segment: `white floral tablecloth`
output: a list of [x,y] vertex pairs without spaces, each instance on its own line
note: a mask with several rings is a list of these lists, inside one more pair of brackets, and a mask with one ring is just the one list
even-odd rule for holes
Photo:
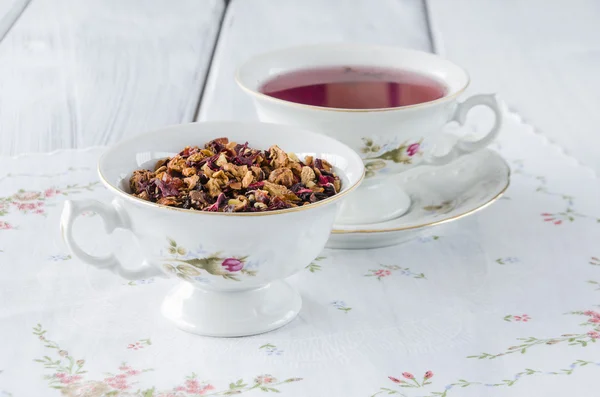
[[[109,201],[109,196],[96,178],[95,165],[100,149],[72,151],[0,159],[0,396],[184,396],[280,393],[286,397],[395,395],[408,397],[501,396],[586,396],[599,395],[600,351],[600,185],[593,172],[579,164],[511,114],[496,148],[513,167],[512,183],[505,197],[479,214],[433,229],[427,235],[402,245],[368,251],[325,250],[316,261],[290,280],[303,295],[304,304],[299,318],[280,330],[258,336],[233,339],[213,339],[183,333],[162,318],[157,308],[173,281],[161,279],[130,282],[89,267],[70,256],[60,238],[58,225],[62,202],[67,198],[90,197]],[[135,240],[124,232],[106,238],[92,230],[102,222],[90,212],[75,225],[89,250],[101,252],[108,244],[119,245],[119,255],[134,262]]]

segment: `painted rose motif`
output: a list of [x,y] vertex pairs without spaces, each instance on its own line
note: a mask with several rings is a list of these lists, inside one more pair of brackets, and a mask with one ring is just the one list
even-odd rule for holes
[[365,176],[367,177],[371,177],[375,175],[377,171],[386,167],[386,163],[384,161],[380,160],[376,160],[374,161],[370,161],[366,163],[365,164],[365,170],[366,168]]
[[234,258],[227,258],[220,264],[230,272],[237,272],[243,269],[244,265],[244,263],[238,259]]
[[416,142],[409,143],[407,140],[397,147],[392,146],[394,143],[376,144],[372,138],[362,138],[365,145],[359,149],[364,154],[363,159],[365,163],[367,177],[375,176],[377,170],[387,167],[385,161],[391,161],[397,164],[402,164],[409,165],[413,163],[413,158],[418,155],[422,154],[421,149],[422,139]]
[[222,257],[219,253],[211,254],[207,256],[196,256],[198,253],[192,253],[172,239],[168,239],[169,243],[167,251],[172,257],[166,258],[170,263],[163,264],[163,269],[167,272],[187,281],[194,281],[206,275],[220,276],[228,280],[240,281],[239,274],[250,276],[255,276],[257,271],[246,268],[247,256],[241,257]]
[[1,221],[0,222],[0,230],[9,230],[15,228],[12,225],[7,222]]
[[408,146],[406,150],[406,153],[411,157],[415,155],[419,152],[420,147],[420,143],[413,143]]

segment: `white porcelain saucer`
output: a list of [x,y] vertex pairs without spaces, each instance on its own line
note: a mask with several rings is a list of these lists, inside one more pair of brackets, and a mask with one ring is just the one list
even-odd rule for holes
[[335,225],[327,244],[327,248],[358,249],[382,247],[396,244],[410,240],[420,235],[430,227],[462,218],[486,207],[502,196],[508,187],[510,178],[510,168],[503,158],[492,150],[486,149],[463,157],[448,165],[441,167],[419,167],[401,174],[394,182],[400,184],[410,196],[412,203],[410,209],[403,215],[394,219],[377,223],[354,225]]

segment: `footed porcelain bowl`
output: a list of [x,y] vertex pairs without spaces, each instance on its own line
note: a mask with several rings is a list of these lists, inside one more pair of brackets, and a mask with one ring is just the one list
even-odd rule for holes
[[[71,252],[82,261],[132,280],[158,276],[174,277],[180,281],[166,297],[162,306],[163,315],[185,331],[210,336],[242,336],[266,332],[284,325],[294,319],[301,307],[301,297],[283,279],[297,272],[311,262],[323,249],[331,231],[339,204],[345,196],[359,185],[364,175],[363,162],[353,150],[332,138],[294,127],[262,123],[219,122],[178,125],[143,134],[108,149],[99,159],[98,170],[101,181],[114,196],[112,203],[104,203],[93,200],[69,201],[65,203],[61,221],[62,234]],[[308,155],[328,160],[342,180],[342,189],[338,194],[311,205],[267,212],[243,213],[204,212],[163,206],[130,195],[128,182],[133,170],[152,167],[157,160],[175,154],[188,145],[201,145],[220,136],[241,143],[248,142],[250,147],[264,149],[276,144],[287,152],[293,152],[301,159]],[[73,232],[74,220],[85,211],[95,211],[103,220],[107,234],[118,228],[130,230],[138,241],[144,258],[143,263],[124,266],[112,252],[102,256],[92,256],[81,248]]]

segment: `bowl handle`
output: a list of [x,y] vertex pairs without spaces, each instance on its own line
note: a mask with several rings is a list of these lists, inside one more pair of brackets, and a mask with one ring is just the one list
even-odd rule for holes
[[95,211],[103,220],[106,232],[111,233],[118,228],[126,229],[131,231],[131,227],[129,218],[124,210],[115,199],[110,205],[94,200],[87,200],[69,200],[65,201],[61,218],[61,232],[63,239],[72,253],[79,259],[100,269],[108,270],[125,278],[131,280],[141,279],[165,275],[157,268],[152,266],[145,262],[136,270],[130,270],[125,268],[112,252],[103,256],[97,256],[91,255],[84,251],[76,242],[73,235],[73,224],[77,217],[87,211]]
[[421,165],[432,165],[437,166],[446,164],[461,156],[478,150],[486,147],[496,138],[500,130],[502,123],[502,113],[500,104],[495,94],[478,94],[470,97],[466,100],[458,105],[451,121],[457,121],[460,125],[464,125],[468,113],[473,107],[481,105],[487,106],[493,111],[495,118],[494,124],[489,132],[480,139],[475,141],[463,139],[457,141],[447,154],[440,156],[431,155],[422,162]]

